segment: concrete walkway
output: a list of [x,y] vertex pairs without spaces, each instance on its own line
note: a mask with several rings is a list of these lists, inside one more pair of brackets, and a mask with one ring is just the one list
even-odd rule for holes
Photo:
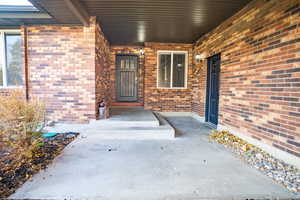
[[271,197],[278,197],[283,198],[294,197],[287,190],[256,170],[250,167],[235,157],[221,145],[209,142],[207,135],[210,129],[189,117],[173,117],[168,119],[177,129],[181,135],[175,140],[96,140],[89,138],[79,138],[69,145],[47,170],[35,175],[32,180],[26,182],[11,198],[58,199],[68,198],[75,199],[85,199],[138,200],[171,199],[169,200],[208,198],[237,199]]

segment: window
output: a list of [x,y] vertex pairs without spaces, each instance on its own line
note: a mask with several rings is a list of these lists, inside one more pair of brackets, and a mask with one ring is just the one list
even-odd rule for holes
[[0,31],[0,87],[10,87],[21,86],[23,83],[23,71],[22,67],[23,65],[22,61],[21,42],[21,35],[16,32],[9,31],[9,32]]
[[158,51],[158,79],[157,84],[158,88],[186,88],[187,80],[187,52],[177,51]]

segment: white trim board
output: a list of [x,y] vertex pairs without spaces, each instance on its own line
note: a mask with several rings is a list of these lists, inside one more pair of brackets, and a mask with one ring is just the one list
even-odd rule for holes
[[[2,60],[1,58],[0,62],[0,69],[2,69],[2,73],[0,76],[2,76],[3,82],[1,86],[0,85],[0,89],[10,89],[21,88],[23,87],[23,83],[22,85],[8,85],[7,68],[8,68],[7,63],[7,51],[5,34],[17,34],[21,36],[21,34],[20,30],[12,29],[0,29],[0,52]],[[23,73],[22,71],[22,75],[23,77]],[[21,48],[20,51],[22,50]],[[23,70],[23,65],[22,68]]]

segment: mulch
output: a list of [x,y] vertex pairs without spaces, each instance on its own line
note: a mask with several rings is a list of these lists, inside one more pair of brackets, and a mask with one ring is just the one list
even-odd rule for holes
[[80,134],[78,133],[69,132],[67,133],[61,133],[51,138],[43,138],[43,145],[39,148],[33,151],[32,157],[30,158],[24,156],[20,158],[16,159],[17,156],[15,152],[9,150],[2,147],[0,150],[0,198],[5,198],[13,193],[24,183],[40,170],[42,169],[46,169],[47,167],[60,152],[71,142]]

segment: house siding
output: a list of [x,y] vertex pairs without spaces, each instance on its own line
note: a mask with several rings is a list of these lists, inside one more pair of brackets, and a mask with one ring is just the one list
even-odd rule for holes
[[74,122],[85,121],[95,118],[95,31],[94,27],[71,26],[35,26],[33,27],[28,27],[28,55],[29,77],[29,91],[30,97],[37,97],[44,101],[47,107],[47,118],[56,121]]
[[[300,157],[300,35],[299,0],[283,0],[261,1],[257,0],[250,3],[242,10],[209,33],[200,38],[196,43],[194,49],[194,54],[202,54],[208,57],[221,52],[220,94],[219,105],[219,124],[230,128],[279,149]],[[195,64],[195,68],[198,72],[194,73],[192,110],[204,117],[207,61]]]
[[[96,71],[95,69],[96,75],[96,79],[95,77],[96,83],[96,111],[98,117],[99,102],[103,99],[108,109],[108,107],[110,107],[113,95],[112,92],[111,80],[110,61],[110,47],[109,43],[105,37],[99,24],[96,23],[96,39],[95,50],[96,48],[95,55],[95,63]],[[109,112],[107,109],[107,113],[110,113]]]
[[[24,73],[24,79],[28,81],[28,91],[29,98],[38,98],[45,102],[47,109],[47,119],[62,122],[82,123],[96,118],[98,107],[97,101],[104,98],[109,102],[109,90],[109,70],[107,70],[109,65],[109,45],[96,21],[96,18],[92,17],[90,23],[90,27],[76,26],[55,26],[51,25],[39,26],[23,26],[21,30],[23,41],[26,33],[27,39],[28,50],[24,57],[27,55],[28,65],[24,65],[24,70],[28,67],[28,79]],[[26,94],[25,81],[22,88],[15,89],[5,88],[0,89],[0,95],[7,95],[14,90],[22,90]]]
[[[193,44],[167,43],[145,43],[145,73],[144,106],[145,108],[161,112],[190,112],[192,107],[192,84],[193,54]],[[188,51],[188,66],[187,85],[187,89],[161,89],[157,88],[157,50],[184,51]]]
[[23,95],[22,99],[24,97],[25,99],[25,89],[24,91],[23,87],[19,88],[0,88],[0,96],[10,96],[10,95],[13,91],[17,92],[21,92],[22,96]]

